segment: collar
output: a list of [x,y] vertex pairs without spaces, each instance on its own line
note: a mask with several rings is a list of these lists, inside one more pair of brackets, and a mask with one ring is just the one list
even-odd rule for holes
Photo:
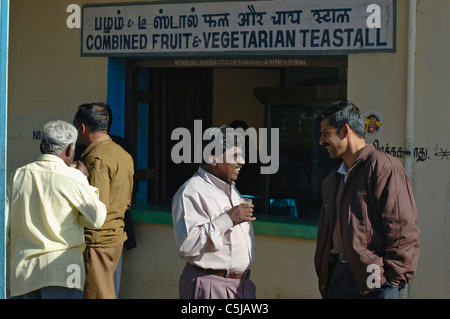
[[37,159],[37,161],[53,162],[62,164],[66,166],[67,166],[65,162],[59,157],[55,155],[51,154],[41,154]]
[[100,137],[91,143],[82,154],[81,156],[82,158],[84,157],[93,149],[98,145],[104,141],[108,140],[112,140],[111,139],[109,135],[105,135],[101,137]]
[[218,188],[218,189],[227,193],[229,193],[232,188],[235,187],[235,183],[233,180],[231,183],[227,183],[207,171],[201,167],[199,167],[197,173],[198,175],[211,184],[212,184]]
[[375,146],[374,148],[373,144],[366,144],[360,151],[354,162],[353,167],[361,162],[365,161],[375,150]]
[[371,144],[366,144],[360,151],[355,160],[355,161],[352,166],[348,169],[347,168],[344,162],[343,161],[337,171],[337,173],[339,173],[343,175],[344,179],[344,183],[346,182],[349,175],[352,170],[360,163],[364,161],[372,154],[375,149],[373,145]]
[[338,171],[337,172],[343,175],[345,175],[349,173],[353,168],[355,166],[353,166],[348,170],[346,166],[344,161],[343,161],[338,169]]
[[337,172],[343,175],[344,184],[345,183],[346,183],[348,177],[350,172],[352,171],[356,164],[355,164],[349,169],[348,170],[346,166],[344,161],[342,163],[338,169],[338,171]]

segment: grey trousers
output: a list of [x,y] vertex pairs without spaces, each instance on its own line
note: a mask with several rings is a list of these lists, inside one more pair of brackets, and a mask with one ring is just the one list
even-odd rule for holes
[[227,278],[205,273],[188,264],[187,263],[179,279],[179,295],[180,299],[256,299],[256,288],[253,282],[249,279],[244,280]]

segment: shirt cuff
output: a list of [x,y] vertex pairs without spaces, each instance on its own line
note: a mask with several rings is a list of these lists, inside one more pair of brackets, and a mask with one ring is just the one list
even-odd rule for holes
[[227,213],[222,213],[224,214],[219,215],[213,222],[219,229],[222,235],[228,230],[234,226],[233,222]]

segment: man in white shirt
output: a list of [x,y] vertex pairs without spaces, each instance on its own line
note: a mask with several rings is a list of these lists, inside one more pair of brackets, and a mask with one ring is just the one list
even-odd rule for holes
[[70,167],[75,153],[75,145],[78,133],[74,126],[64,121],[53,121],[44,125],[40,147],[42,154],[36,161],[17,169],[9,178],[6,199],[6,227],[7,243],[10,247],[10,295],[17,299],[82,299],[85,276],[84,264],[82,255],[85,248],[84,227],[100,228],[106,219],[106,207],[99,199],[97,188],[90,186],[86,177],[87,171],[81,161],[74,167]]
[[249,278],[251,266],[255,257],[253,228],[251,222],[255,220],[252,204],[240,204],[241,196],[235,186],[241,167],[245,164],[243,157],[242,150],[244,139],[240,134],[226,134],[227,126],[223,126],[211,132],[222,141],[220,152],[213,152],[199,168],[192,178],[183,184],[173,198],[172,211],[176,241],[180,257],[187,263],[180,278],[179,287],[180,299],[251,299],[255,298],[255,286]]

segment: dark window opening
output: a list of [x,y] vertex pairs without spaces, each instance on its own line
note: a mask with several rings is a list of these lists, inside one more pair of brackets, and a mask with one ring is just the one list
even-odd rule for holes
[[[271,87],[251,86],[254,92],[249,92],[260,105],[259,114],[263,120],[260,127],[265,128],[279,128],[279,170],[273,175],[260,175],[261,163],[247,163],[241,171],[237,183],[237,188],[243,195],[254,198],[255,212],[261,214],[299,218],[318,219],[321,202],[321,181],[338,162],[330,160],[327,152],[318,145],[320,134],[320,123],[316,120],[319,113],[333,101],[346,99],[347,93],[346,70],[347,57],[341,59],[321,60],[319,64],[312,67],[279,68],[279,80]],[[136,177],[139,182],[139,191],[136,198],[137,202],[161,204],[170,204],[172,196],[182,184],[196,172],[199,163],[185,164],[175,164],[171,159],[171,150],[178,141],[171,141],[171,135],[174,129],[183,127],[194,133],[194,120],[202,120],[203,130],[213,125],[213,111],[217,111],[214,101],[214,92],[223,90],[234,98],[237,106],[241,96],[236,92],[228,92],[229,88],[214,87],[214,68],[197,68],[155,67],[154,60],[150,66],[143,60],[127,61],[126,74],[126,113],[125,135],[131,142],[133,155],[136,162]],[[247,139],[246,150],[254,143]],[[226,119],[219,124],[230,124]],[[240,118],[245,121],[249,118]],[[234,69],[228,69],[232,73]]]

